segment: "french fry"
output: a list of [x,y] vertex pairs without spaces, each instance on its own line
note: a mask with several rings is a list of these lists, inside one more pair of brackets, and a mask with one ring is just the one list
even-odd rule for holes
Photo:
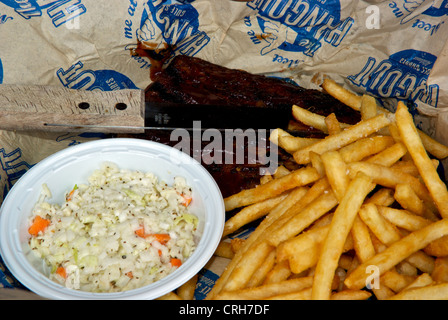
[[402,291],[409,289],[423,287],[431,285],[434,282],[430,275],[427,273],[423,273],[420,275],[411,283],[405,288]]
[[346,164],[342,158],[341,154],[337,151],[328,151],[321,155],[322,162],[324,167],[326,176],[335,195],[338,200],[342,199],[346,191],[347,187],[349,183],[349,179],[347,175],[347,168]]
[[314,152],[321,154],[327,151],[335,150],[368,136],[389,125],[392,122],[389,118],[382,114],[375,117],[358,123],[342,131],[338,134],[330,135],[318,142],[310,146],[297,151],[292,155],[298,164],[307,164],[310,160],[309,152]]
[[283,241],[292,237],[298,234],[336,206],[338,202],[333,192],[329,192],[322,195],[302,209],[297,211],[297,214],[295,215],[271,234],[268,240],[271,245],[276,246]]
[[401,102],[399,102],[397,107],[396,118],[397,125],[403,142],[406,146],[414,162],[418,169],[420,174],[434,201],[442,217],[448,217],[448,192],[446,184],[442,182],[437,172],[426,151],[419,134],[414,124],[412,116],[405,105]]
[[391,205],[396,201],[393,197],[394,190],[392,189],[386,188],[382,188],[377,191],[369,198],[365,201],[366,204],[371,203],[375,204],[379,206],[385,206],[387,207]]
[[329,94],[338,100],[355,110],[360,111],[362,102],[362,97],[355,94],[344,88],[331,79],[325,78],[322,84],[322,88]]
[[412,288],[410,289],[404,290],[388,299],[393,300],[448,300],[448,283],[441,283],[443,284],[428,285],[428,286]]
[[361,289],[365,284],[367,275],[365,273],[369,265],[375,265],[381,274],[390,269],[414,253],[424,248],[431,242],[448,234],[448,220],[442,219],[427,226],[419,230],[413,232],[405,236],[392,244],[386,249],[363,263],[346,278],[344,282],[348,288],[355,289]]
[[378,109],[376,99],[372,96],[365,94],[361,97],[361,105],[360,107],[361,119],[365,120],[368,119],[375,117],[378,113]]
[[404,275],[399,273],[395,271],[389,271],[385,272],[385,274],[380,278],[381,284],[383,284],[395,292],[399,292],[412,283],[416,278],[416,276]]
[[324,120],[327,130],[328,134],[331,135],[333,134],[340,133],[342,129],[340,123],[336,117],[337,116],[333,113],[329,114],[331,115],[326,116]]
[[231,243],[226,241],[221,241],[218,245],[216,251],[215,249],[214,255],[225,258],[231,259],[234,257],[234,253],[231,247]]
[[316,265],[320,252],[321,246],[328,233],[329,225],[322,227],[314,228],[282,243],[277,248],[277,259],[280,261],[289,260],[289,265],[292,272],[298,274]]
[[377,206],[379,213],[394,225],[398,227],[412,232],[420,229],[432,223],[432,221],[422,217],[415,215],[408,211],[401,209],[393,208],[386,206]]
[[434,281],[439,283],[444,282],[448,282],[448,257],[439,257],[435,260],[434,267],[434,268],[431,274],[431,277]]
[[289,262],[285,260],[284,261],[278,262],[269,272],[266,276],[266,277],[263,283],[268,284],[280,282],[286,280],[291,274],[291,270],[289,267]]
[[309,300],[311,297],[312,288],[307,288],[300,291],[273,296],[266,299],[267,300]]
[[243,190],[236,194],[230,196],[224,199],[226,212],[236,208],[248,205],[274,197],[283,193],[284,192],[293,188],[306,185],[315,181],[320,177],[316,170],[310,167],[305,167],[292,172],[287,175],[251,189]]
[[276,178],[276,179],[287,175],[288,174],[292,172],[282,165],[278,167],[274,173],[274,178]]
[[383,244],[388,245],[398,241],[401,237],[399,233],[395,228],[395,227],[379,214],[378,210],[376,205],[372,204],[366,204],[362,206],[359,212],[359,216],[363,221],[375,235]]
[[357,216],[354,221],[351,231],[352,239],[353,237],[354,248],[358,258],[362,263],[375,255],[375,249],[372,242],[370,235],[369,230],[365,223]]
[[337,292],[331,295],[331,300],[365,300],[369,299],[372,295],[370,292],[363,290],[345,290]]
[[344,161],[348,163],[353,162],[360,161],[368,157],[376,154],[383,151],[387,148],[391,146],[395,143],[392,137],[388,136],[371,136],[373,137],[363,138],[358,140],[344,147],[339,150]]
[[177,289],[177,295],[183,300],[193,300],[194,298],[194,293],[196,288],[198,277],[197,273],[189,280],[184,284]]
[[304,277],[282,281],[277,283],[267,284],[252,288],[247,288],[234,291],[225,291],[219,294],[218,298],[224,300],[257,300],[266,299],[270,297],[286,294],[294,292],[298,292],[311,287],[312,285],[313,277]]
[[276,206],[282,201],[286,198],[287,194],[281,194],[281,195],[265,200],[256,203],[245,207],[240,211],[226,221],[224,226],[223,235],[224,236],[228,235],[238,230],[243,226],[264,216],[272,210]]
[[424,248],[424,252],[432,256],[439,257],[443,257],[448,255],[448,235],[434,241],[429,244]]
[[[319,115],[308,110],[300,107],[296,105],[293,105],[292,110],[292,114],[294,118],[298,121],[303,123],[308,126],[315,128],[325,133],[329,133],[329,129],[326,122],[326,117]],[[333,124],[333,129],[339,128],[339,130],[350,127],[350,124],[339,123],[336,118],[330,119],[330,124]]]
[[433,214],[425,205],[423,201],[419,198],[410,185],[406,184],[397,184],[395,188],[395,192],[394,197],[399,204],[400,204],[402,208],[412,212],[420,216],[431,217],[434,219]]
[[363,174],[359,174],[351,181],[343,198],[336,209],[330,227],[327,237],[323,244],[322,251],[316,267],[316,272],[314,278],[312,294],[312,299],[329,299],[331,295],[331,284],[337,265],[339,258],[342,253],[345,242],[353,224],[353,222],[359,210],[367,195],[372,191],[375,186],[370,177]]
[[284,130],[280,128],[275,128],[277,129],[272,130],[269,137],[269,141],[277,145],[279,145],[279,138],[283,136],[293,137],[291,134]]
[[272,175],[268,174],[264,175],[260,178],[260,184],[264,184],[272,180],[273,180],[273,179]]
[[243,262],[239,264],[232,273],[226,283],[223,290],[227,291],[231,291],[241,289],[245,287],[256,270],[263,264],[264,260],[268,257],[270,253],[274,248],[273,246],[269,245],[265,240],[252,247],[248,250],[243,258]]
[[286,136],[279,136],[278,139],[278,146],[286,151],[291,154],[292,154],[296,151],[302,149],[311,145],[315,143],[321,139],[315,138],[305,138],[292,136],[288,136],[284,135]]
[[399,142],[394,144],[386,149],[373,156],[366,160],[368,162],[381,165],[388,167],[392,166],[393,165],[399,161],[407,152],[406,148],[403,144]]
[[255,287],[260,285],[264,283],[264,282],[275,266],[276,264],[276,255],[275,250],[272,250],[258,269],[254,272],[246,286],[248,288]]
[[365,162],[354,162],[348,164],[349,173],[349,177],[352,178],[359,172],[362,172],[372,177],[375,183],[376,183],[387,188],[391,188],[395,189],[396,185],[402,183],[411,185],[414,191],[422,200],[427,201],[431,201],[431,197],[426,187],[418,178],[411,175],[407,173],[395,168],[391,168],[371,163]]

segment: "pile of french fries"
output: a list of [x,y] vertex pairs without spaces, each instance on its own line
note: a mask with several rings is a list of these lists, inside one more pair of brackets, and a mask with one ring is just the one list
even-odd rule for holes
[[[323,90],[361,113],[361,121],[353,125],[340,123],[334,115],[324,117],[294,106],[292,112],[295,119],[320,130],[326,134],[322,140],[296,137],[281,129],[275,129],[269,139],[292,155],[300,168],[292,171],[280,166],[272,175],[262,177],[259,186],[239,192],[225,199],[226,211],[239,210],[226,222],[222,243],[215,254],[232,258],[206,299],[340,299],[361,300],[370,298],[383,299],[448,299],[448,191],[437,170],[440,161],[448,156],[448,148],[416,129],[412,116],[402,102],[398,103],[396,112],[392,113],[380,107],[374,97],[357,95],[343,88],[328,78],[322,83]],[[260,223],[247,239],[229,241],[228,237],[250,223],[259,219]]]

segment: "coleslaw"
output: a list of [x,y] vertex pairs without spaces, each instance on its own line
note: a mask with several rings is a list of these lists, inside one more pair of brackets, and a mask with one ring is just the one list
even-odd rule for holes
[[180,267],[196,248],[198,218],[189,209],[192,198],[192,191],[183,177],[175,177],[171,186],[157,178],[154,173],[121,169],[113,163],[106,162],[88,178],[88,183],[75,185],[66,195],[65,201],[61,204],[53,204],[48,201],[52,196],[48,186],[43,185],[41,195],[34,208],[29,221],[31,236],[29,242],[32,251],[50,266],[50,279],[68,288],[92,292],[118,292],[138,288],[152,283],[161,279]]

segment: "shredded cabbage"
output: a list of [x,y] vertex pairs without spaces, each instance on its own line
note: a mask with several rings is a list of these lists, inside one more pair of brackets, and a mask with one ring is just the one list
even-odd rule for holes
[[[183,262],[194,252],[198,218],[185,205],[184,196],[191,197],[192,191],[183,177],[175,177],[172,187],[161,181],[153,174],[121,169],[113,163],[106,162],[88,178],[88,184],[78,184],[66,194],[66,200],[61,204],[48,203],[51,193],[47,185],[42,186],[42,194],[35,206],[30,221],[37,215],[50,220],[52,224],[37,236],[31,237],[29,243],[34,253],[48,264],[51,270],[50,279],[69,288],[92,292],[118,292],[137,288],[158,281],[178,268],[171,265],[171,258],[179,259]],[[56,271],[62,267],[66,273],[62,275]],[[165,240],[160,240],[157,235],[163,235]]]

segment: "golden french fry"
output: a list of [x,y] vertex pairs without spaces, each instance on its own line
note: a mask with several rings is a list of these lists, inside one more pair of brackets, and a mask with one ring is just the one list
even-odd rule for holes
[[226,212],[236,208],[245,206],[277,196],[288,190],[296,187],[303,186],[315,181],[320,178],[319,173],[313,168],[309,167],[305,167],[294,171],[287,175],[251,189],[246,189],[239,192],[224,199]]
[[361,105],[360,107],[361,119],[365,120],[368,119],[375,117],[378,113],[378,109],[376,99],[372,96],[365,94],[361,97]]
[[282,165],[278,167],[274,173],[274,178],[276,178],[276,179],[287,175],[287,174],[291,173],[291,171]]
[[423,273],[420,275],[411,283],[405,288],[402,290],[407,290],[407,289],[423,287],[431,285],[433,283],[433,279],[431,277],[428,273]]
[[321,155],[322,162],[325,170],[326,176],[334,193],[338,200],[341,200],[345,193],[349,183],[349,179],[347,175],[347,168],[346,164],[342,158],[341,154],[337,151],[328,151]]
[[322,88],[329,94],[338,100],[355,110],[360,111],[362,101],[362,97],[355,94],[344,88],[333,80],[326,78],[322,84]]
[[356,141],[338,150],[340,152],[343,159],[346,163],[359,161],[368,157],[376,154],[383,151],[395,143],[392,137],[388,136],[372,136],[374,137],[363,138]]
[[255,287],[260,285],[264,283],[265,280],[269,275],[273,269],[276,265],[276,253],[273,249],[265,259],[259,268],[254,272],[249,281],[246,285],[247,288]]
[[[277,283],[286,280],[291,274],[291,270],[289,267],[289,262],[286,260],[277,263],[269,272],[266,276],[266,277],[263,283],[266,284]],[[275,256],[275,251],[273,251],[273,252]]]
[[371,203],[375,204],[379,206],[388,206],[392,205],[395,201],[393,197],[394,190],[393,189],[385,188],[381,188],[373,194],[370,198],[366,199],[365,203]]
[[336,116],[334,113],[331,113],[331,114],[326,117],[325,117],[324,121],[327,128],[327,131],[330,135],[338,133],[342,130],[341,125]]
[[399,233],[392,224],[387,221],[384,217],[379,214],[378,210],[376,205],[372,204],[366,204],[362,206],[359,212],[359,215],[362,220],[382,243],[386,245],[389,245],[399,240],[401,237]]
[[419,216],[417,216],[408,211],[400,209],[393,208],[380,205],[382,206],[377,206],[379,213],[391,223],[396,226],[403,229],[410,231],[415,231],[420,229],[432,223],[432,221]]
[[230,259],[231,259],[234,257],[234,253],[231,247],[231,243],[227,241],[221,241],[215,251],[214,255],[225,258]]
[[406,148],[403,143],[398,142],[377,154],[367,159],[367,163],[368,162],[381,165],[388,167],[392,166],[393,165],[399,161],[407,152]]
[[298,234],[336,206],[338,202],[333,192],[331,191],[325,193],[303,208],[299,207],[293,209],[297,210],[295,215],[271,234],[268,240],[271,245],[276,246],[280,243]]
[[266,299],[267,300],[309,300],[311,297],[312,288],[308,288],[300,291],[289,293],[272,296]]
[[256,270],[260,268],[264,261],[269,255],[274,248],[273,246],[269,245],[266,241],[262,241],[247,251],[243,258],[243,262],[239,264],[232,273],[226,283],[223,290],[227,291],[231,291],[241,289],[245,287]]
[[354,162],[348,164],[349,173],[349,177],[352,178],[359,172],[362,172],[372,177],[375,183],[387,188],[391,188],[395,189],[396,185],[401,183],[403,184],[410,184],[414,191],[419,197],[425,201],[431,201],[431,197],[426,187],[418,178],[411,175],[396,168],[391,168],[371,163],[365,162]]
[[375,249],[372,242],[370,235],[369,230],[365,223],[357,216],[354,221],[351,231],[351,233],[353,240],[353,245],[358,258],[362,263],[375,255]]
[[232,238],[230,242],[231,250],[235,253],[239,251],[242,246],[243,246],[246,241],[245,239],[237,238]]
[[344,290],[332,294],[331,296],[331,300],[365,300],[369,299],[372,295],[370,292],[363,290]]
[[280,128],[275,128],[277,129],[272,130],[269,137],[269,141],[277,145],[279,145],[279,138],[283,136],[286,136],[293,137],[291,134],[284,130]]
[[310,146],[297,151],[293,155],[295,161],[299,164],[307,164],[310,160],[310,152],[314,152],[321,154],[327,151],[335,150],[368,136],[389,125],[392,122],[389,118],[382,114],[375,117],[358,123],[342,131],[338,134],[330,135],[318,142]]
[[306,138],[291,136],[279,136],[278,139],[278,146],[286,151],[291,154],[292,154],[296,151],[304,148],[313,144],[317,142],[322,139],[314,138]]
[[404,275],[399,273],[395,271],[389,271],[385,272],[385,274],[381,276],[380,280],[381,284],[383,284],[395,292],[398,292],[402,290],[409,285],[417,278],[416,276]]
[[224,225],[223,236],[228,235],[238,230],[243,226],[264,216],[270,212],[277,205],[286,198],[287,194],[281,194],[281,195],[261,201],[243,208],[243,209],[227,220]]
[[298,274],[316,265],[320,252],[321,246],[328,233],[329,225],[322,227],[314,228],[282,243],[277,248],[277,259],[280,261],[289,260],[289,266],[292,272]]
[[419,270],[423,272],[432,273],[433,269],[434,269],[435,259],[427,254],[420,250],[410,255],[406,260],[409,264],[413,266]]
[[447,256],[448,254],[448,235],[434,241],[429,244],[424,248],[424,252],[432,256],[439,257]]
[[420,287],[404,290],[394,296],[390,297],[390,300],[448,300],[448,283],[444,283],[440,284],[430,285],[424,287]]
[[431,274],[431,278],[436,282],[448,282],[448,257],[437,257],[439,258],[435,259],[434,268]]
[[419,134],[416,128],[412,117],[404,103],[399,102],[397,107],[396,116],[397,125],[403,142],[406,146],[415,164],[419,171],[421,176],[433,199],[442,217],[448,217],[448,192],[446,184],[441,180],[438,173],[435,168],[426,151]]
[[[296,105],[293,105],[292,110],[292,114],[294,118],[298,121],[303,123],[308,126],[315,128],[325,133],[329,133],[329,131],[325,119],[327,118],[324,116],[322,116],[300,107]],[[343,129],[350,127],[350,125],[338,122],[338,126]],[[336,124],[333,121],[332,124]]]
[[303,290],[312,286],[313,277],[309,276],[310,277],[305,277],[292,279],[283,281],[277,283],[267,284],[252,288],[248,288],[232,291],[226,291],[219,294],[218,299],[227,300],[256,300],[267,299],[267,298],[284,294],[302,291]]
[[364,287],[366,283],[366,277],[369,277],[366,273],[367,267],[373,265],[377,267],[380,274],[382,274],[396,265],[414,253],[424,248],[431,242],[448,234],[448,220],[442,219],[427,226],[419,230],[413,232],[403,237],[389,246],[385,250],[364,262],[347,277],[344,282],[347,287],[351,289],[360,289]]
[[334,214],[326,240],[324,241],[320,257],[317,264],[314,278],[312,294],[312,299],[330,299],[331,293],[331,284],[338,262],[339,258],[343,252],[343,248],[352,226],[353,222],[367,195],[372,191],[375,186],[370,177],[363,174],[359,174],[351,181],[343,198],[340,202]]
[[188,281],[180,287],[177,290],[177,295],[183,300],[193,300],[198,278],[197,274],[194,276]]
[[423,201],[419,198],[410,185],[406,184],[397,184],[395,188],[395,192],[394,197],[399,204],[400,204],[402,208],[421,216],[429,217],[433,217],[433,215],[425,205]]
[[264,184],[272,180],[273,180],[273,179],[272,175],[268,174],[264,175],[260,178],[260,184]]

